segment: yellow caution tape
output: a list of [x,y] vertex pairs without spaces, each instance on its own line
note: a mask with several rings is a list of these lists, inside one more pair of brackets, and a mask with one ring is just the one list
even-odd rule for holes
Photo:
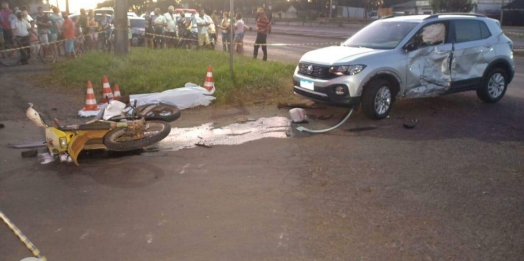
[[0,211],[0,217],[14,233],[18,236],[22,243],[24,243],[28,249],[32,252],[34,256],[42,260],[43,261],[47,261],[47,259],[43,256],[33,243],[31,243],[28,239],[11,221]]
[[[238,43],[232,43],[236,45],[256,46],[254,45],[265,46],[309,46],[322,45],[326,45],[337,44],[338,45],[342,42],[323,42],[321,43],[300,43],[296,44],[280,43],[265,43],[267,44],[245,43],[240,44]],[[176,37],[157,34],[149,33],[145,33],[146,35],[150,35],[156,37],[160,37],[168,39],[184,40],[191,41],[198,41],[197,39],[187,38]],[[216,44],[229,44],[229,42],[225,42],[217,41]]]

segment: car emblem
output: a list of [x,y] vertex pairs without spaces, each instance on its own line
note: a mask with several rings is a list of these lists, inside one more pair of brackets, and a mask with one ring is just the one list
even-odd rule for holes
[[312,74],[313,72],[313,66],[311,65],[310,64],[307,68],[307,72],[308,74]]

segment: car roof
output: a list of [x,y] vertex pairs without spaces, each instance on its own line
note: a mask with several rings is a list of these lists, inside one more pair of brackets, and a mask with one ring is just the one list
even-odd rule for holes
[[445,20],[454,19],[458,18],[465,19],[481,19],[486,18],[485,16],[478,14],[474,14],[466,13],[460,14],[448,13],[450,14],[443,13],[439,13],[441,14],[425,15],[417,15],[391,16],[387,16],[381,19],[381,20],[398,22],[402,21],[409,22],[416,22],[420,23],[424,21],[425,20],[438,20],[436,19]]
[[133,20],[145,20],[145,18],[140,17],[136,16],[138,17],[128,17],[128,19]]

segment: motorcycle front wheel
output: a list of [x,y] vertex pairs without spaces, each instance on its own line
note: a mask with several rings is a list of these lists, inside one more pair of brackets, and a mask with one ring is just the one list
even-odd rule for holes
[[104,144],[108,150],[115,151],[128,151],[141,149],[148,146],[152,145],[164,139],[170,133],[171,127],[167,122],[161,121],[148,121],[145,130],[138,134],[130,131],[126,128],[118,128],[111,131],[106,134],[104,138]]

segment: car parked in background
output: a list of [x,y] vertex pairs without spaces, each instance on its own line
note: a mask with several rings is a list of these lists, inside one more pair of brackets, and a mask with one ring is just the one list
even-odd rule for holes
[[128,17],[128,18],[130,22],[130,28],[132,35],[131,44],[134,46],[142,46],[145,42],[145,19],[140,17]]
[[478,14],[433,14],[435,15],[391,16],[375,21],[359,31],[339,46],[328,47],[308,52],[301,58],[293,76],[295,93],[315,101],[337,106],[354,107],[359,105],[364,114],[370,118],[379,119],[387,117],[396,99],[431,97],[453,93],[474,90],[482,101],[489,103],[495,103],[503,97],[509,84],[512,80],[515,72],[513,56],[513,42],[504,34],[498,21]]

